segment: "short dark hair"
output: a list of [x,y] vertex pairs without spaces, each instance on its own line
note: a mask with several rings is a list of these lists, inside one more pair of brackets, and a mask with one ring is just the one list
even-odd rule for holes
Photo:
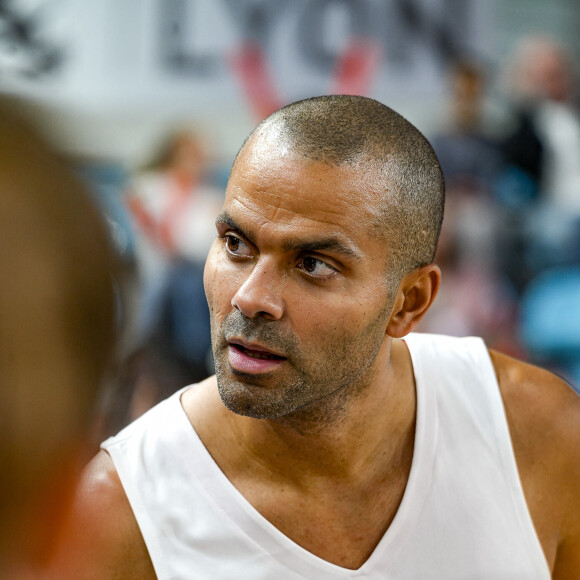
[[389,244],[389,271],[400,278],[417,267],[431,263],[434,258],[444,212],[444,179],[438,160],[429,142],[417,128],[394,110],[371,98],[346,95],[331,95],[310,98],[292,103],[278,110],[261,122],[246,140],[240,151],[252,136],[269,133],[274,128],[281,139],[290,144],[296,153],[313,160],[333,165],[359,165],[363,171],[365,166],[383,176],[383,189],[381,218],[374,228]]

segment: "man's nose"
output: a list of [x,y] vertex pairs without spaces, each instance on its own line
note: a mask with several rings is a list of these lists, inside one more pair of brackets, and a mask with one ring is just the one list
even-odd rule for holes
[[231,301],[232,306],[237,309],[249,319],[261,315],[273,320],[279,320],[284,314],[284,304],[282,295],[283,279],[283,274],[279,272],[274,264],[269,264],[267,260],[259,260],[254,267],[248,277],[236,292]]

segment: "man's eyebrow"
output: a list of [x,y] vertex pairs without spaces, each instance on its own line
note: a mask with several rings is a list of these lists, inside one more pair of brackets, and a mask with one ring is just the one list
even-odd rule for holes
[[241,227],[226,211],[222,211],[216,218],[215,222],[216,226],[221,225],[225,225],[241,234],[246,238],[250,240],[251,238],[250,232]]
[[288,240],[283,243],[283,249],[287,252],[295,252],[304,253],[324,251],[329,251],[346,257],[357,262],[363,261],[363,257],[359,252],[350,245],[344,242],[339,238],[333,237],[316,240]]
[[222,211],[216,218],[215,222],[217,226],[218,225],[222,224],[223,225],[227,225],[233,229],[237,229],[237,225],[233,219],[226,211]]

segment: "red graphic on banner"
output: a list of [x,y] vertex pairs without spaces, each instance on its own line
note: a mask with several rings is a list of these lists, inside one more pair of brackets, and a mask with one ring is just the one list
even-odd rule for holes
[[363,39],[361,40],[354,40],[349,43],[344,51],[340,56],[335,67],[334,80],[334,85],[331,92],[334,94],[344,94],[366,96],[369,92],[372,82],[377,75],[379,67],[382,52],[378,43]]
[[268,69],[264,52],[261,46],[253,41],[248,41],[242,46],[240,51],[229,60],[242,84],[242,88],[258,119],[263,119],[282,106],[282,101],[278,96],[273,79]]
[[[268,68],[266,54],[260,44],[254,41],[248,41],[243,44],[238,53],[231,57],[229,61],[242,86],[244,93],[258,120],[265,118],[284,104],[278,93],[275,82]],[[378,43],[363,39],[350,41],[338,58],[333,73],[331,94],[348,94],[366,96],[369,92],[372,82],[378,73],[382,51]]]

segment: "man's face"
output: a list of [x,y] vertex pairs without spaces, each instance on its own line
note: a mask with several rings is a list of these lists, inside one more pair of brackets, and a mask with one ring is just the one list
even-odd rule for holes
[[254,138],[239,157],[230,177],[223,210],[217,221],[217,237],[208,257],[204,278],[212,325],[212,344],[220,396],[229,410],[248,416],[273,419],[289,415],[338,394],[356,393],[367,385],[383,359],[380,355],[393,302],[386,280],[387,244],[371,231],[378,214],[373,187],[373,176],[349,166],[332,166],[310,160]]

